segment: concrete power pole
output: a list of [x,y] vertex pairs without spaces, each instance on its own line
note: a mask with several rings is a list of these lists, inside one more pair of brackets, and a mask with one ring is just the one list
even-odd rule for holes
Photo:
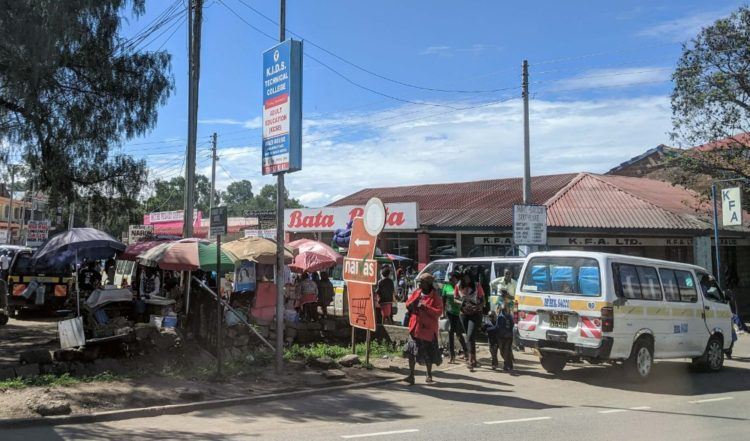
[[10,164],[9,169],[11,176],[11,182],[9,192],[9,211],[7,221],[8,241],[9,245],[13,243],[13,236],[11,226],[14,217],[13,208],[14,197],[13,193],[15,182],[15,166]]
[[528,204],[532,203],[531,183],[530,150],[529,108],[529,95],[528,66],[527,59],[523,61],[522,86],[523,107],[524,117],[524,164],[523,187],[523,203]]
[[201,33],[203,0],[191,0],[191,6],[188,12],[189,60],[188,139],[186,158],[185,185],[185,201],[183,237],[193,237],[193,218],[195,183],[196,146],[197,130],[198,93],[199,87],[200,61]]
[[[277,269],[276,280],[277,295],[276,304],[276,372],[281,373],[283,369],[283,351],[285,324],[284,321],[284,284],[285,286],[284,261],[284,217],[285,191],[284,172],[279,172],[277,176],[276,238],[277,244],[277,260],[276,265]],[[279,41],[281,42],[285,41],[286,0],[280,0]]]
[[214,204],[214,199],[216,176],[216,163],[218,159],[216,152],[217,152],[217,134],[213,132],[212,139],[212,165],[211,186],[209,200],[209,217]]

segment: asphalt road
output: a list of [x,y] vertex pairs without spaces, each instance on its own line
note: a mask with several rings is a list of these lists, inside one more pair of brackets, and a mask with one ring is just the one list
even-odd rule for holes
[[727,362],[724,370],[716,374],[690,373],[687,361],[658,362],[649,383],[633,384],[624,380],[619,368],[584,365],[569,366],[559,378],[543,373],[532,355],[519,356],[517,377],[482,368],[474,374],[462,366],[435,374],[437,385],[426,386],[422,376],[415,387],[395,384],[375,389],[358,389],[342,392],[178,415],[77,426],[43,427],[3,432],[1,440],[161,439],[306,440],[386,439],[411,440],[495,440],[499,439],[568,440],[596,439],[611,440],[693,440],[744,439],[750,429],[750,336],[743,335],[735,351],[735,360]]

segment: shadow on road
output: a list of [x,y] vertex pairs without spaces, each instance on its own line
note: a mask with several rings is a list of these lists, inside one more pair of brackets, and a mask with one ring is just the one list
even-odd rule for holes
[[636,412],[660,415],[681,416],[716,419],[735,421],[748,421],[748,418],[743,418],[715,415],[702,414],[678,412],[661,411],[657,410],[645,409],[638,410],[617,408],[618,407],[596,406],[582,406],[585,407],[601,410],[627,410],[631,412]]

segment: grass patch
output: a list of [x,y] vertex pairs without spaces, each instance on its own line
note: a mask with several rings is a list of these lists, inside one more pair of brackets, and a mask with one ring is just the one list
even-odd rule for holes
[[120,379],[120,376],[108,372],[104,372],[93,376],[73,376],[67,373],[60,375],[56,375],[48,374],[30,378],[17,378],[0,381],[0,389],[20,389],[37,386],[49,386],[68,387],[82,383],[103,382],[112,382]]
[[[335,360],[351,353],[351,348],[347,346],[322,343],[316,343],[309,346],[293,345],[285,351],[284,356],[286,360],[314,359],[324,357],[329,357]],[[372,341],[371,345],[370,358],[377,358],[397,356],[401,354],[401,350],[396,345],[383,342]],[[361,357],[365,357],[366,346],[363,342],[356,345],[356,353]]]

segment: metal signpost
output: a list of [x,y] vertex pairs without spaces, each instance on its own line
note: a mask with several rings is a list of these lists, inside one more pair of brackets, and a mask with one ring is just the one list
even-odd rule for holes
[[223,315],[223,311],[221,299],[220,281],[221,277],[221,236],[227,234],[227,206],[212,207],[210,214],[210,235],[216,235],[217,251],[217,266],[216,270],[217,290],[217,357],[217,377],[221,376],[223,331],[222,327]]
[[365,207],[363,217],[358,217],[353,220],[352,230],[347,255],[344,260],[343,269],[343,278],[346,282],[349,308],[349,318],[352,329],[352,350],[356,350],[355,328],[367,329],[366,363],[369,363],[371,332],[376,330],[375,311],[372,288],[377,282],[377,262],[374,258],[376,245],[378,236],[385,226],[386,216],[385,208],[381,200],[377,198],[371,198]]
[[513,241],[515,245],[522,245],[543,246],[547,244],[547,207],[543,205],[513,205]]
[[286,0],[280,0],[279,39],[280,43],[263,53],[263,112],[262,175],[273,174],[277,176],[276,226],[277,235],[276,286],[277,290],[276,307],[276,372],[280,373],[283,368],[284,314],[284,208],[286,193],[284,182],[285,173],[301,170],[302,120],[302,41],[286,40],[285,32],[286,10]]

